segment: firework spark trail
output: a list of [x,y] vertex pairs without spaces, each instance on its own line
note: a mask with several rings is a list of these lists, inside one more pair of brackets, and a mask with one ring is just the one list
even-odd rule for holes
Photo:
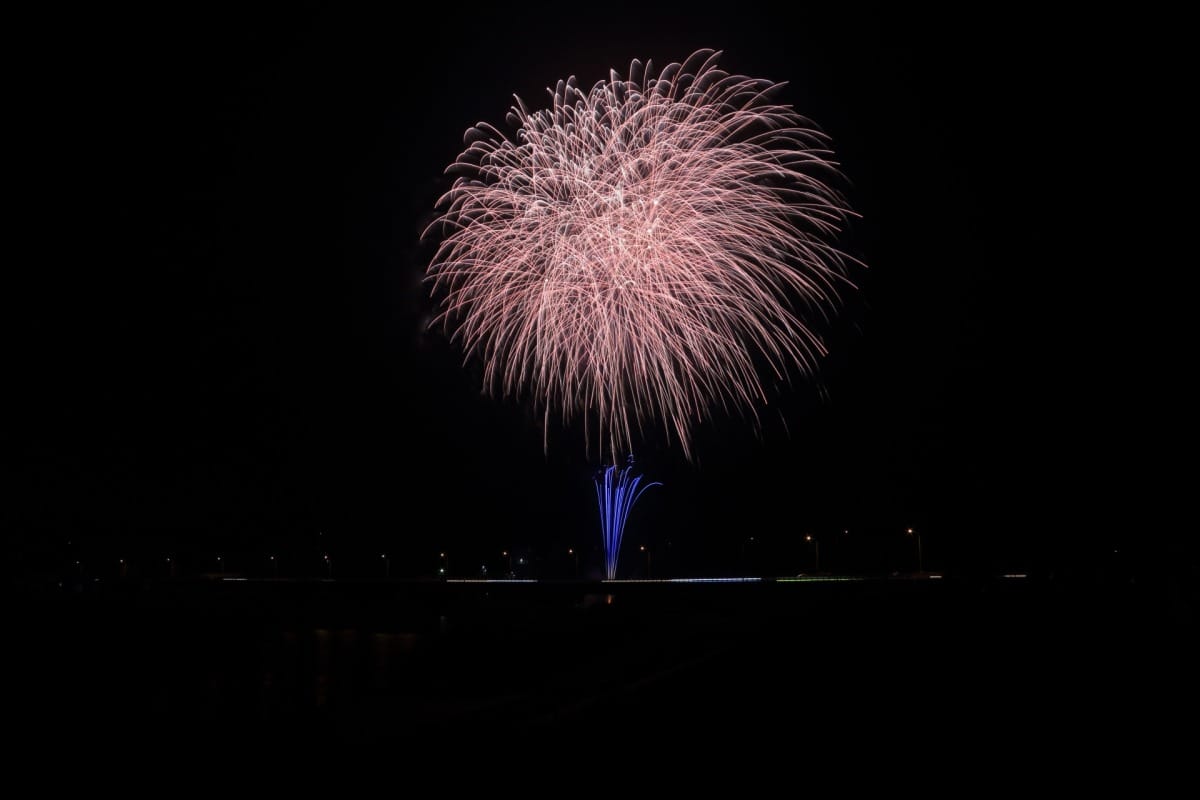
[[608,580],[616,579],[620,548],[626,523],[633,506],[643,493],[651,487],[663,485],[657,481],[649,483],[639,489],[642,477],[633,475],[633,457],[629,455],[625,468],[618,469],[615,465],[607,467],[595,476],[594,481],[600,514],[605,560],[605,573]]
[[437,205],[441,215],[424,233],[443,235],[426,275],[442,305],[438,317],[471,356],[482,358],[487,389],[506,395],[531,395],[543,413],[546,436],[555,413],[564,425],[579,417],[614,454],[629,450],[645,422],[661,420],[690,459],[692,429],[718,406],[757,416],[756,405],[767,401],[765,383],[813,373],[825,350],[815,325],[829,321],[854,260],[834,244],[852,213],[833,184],[842,178],[823,133],[796,111],[769,98],[783,84],[726,73],[717,67],[718,51],[703,50],[656,73],[651,64],[632,63],[628,80],[615,73],[583,92],[572,77],[550,90],[551,108],[530,112],[518,96],[507,121],[517,131],[511,138],[483,121],[467,131],[464,151],[447,171],[458,177]]

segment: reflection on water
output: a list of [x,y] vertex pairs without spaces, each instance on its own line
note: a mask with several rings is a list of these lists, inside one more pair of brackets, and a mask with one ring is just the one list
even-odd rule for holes
[[[977,590],[941,581],[919,586],[851,584],[630,589],[560,598],[539,595],[449,594],[432,603],[421,597],[351,596],[351,589],[317,588],[317,598],[286,587],[258,587],[256,595],[221,595],[185,587],[46,604],[42,618],[22,615],[13,638],[26,656],[6,695],[24,717],[53,732],[134,726],[144,737],[243,737],[295,741],[332,736],[344,740],[411,740],[462,730],[599,729],[649,717],[679,733],[726,722],[766,725],[785,715],[822,716],[824,725],[915,708],[950,722],[959,716],[1035,714],[1030,704],[1052,686],[1060,705],[1086,717],[1113,712],[1111,643],[1120,640],[1123,653],[1148,652],[1180,641],[1169,618],[1125,595],[1063,596],[1024,585]],[[1154,687],[1167,690],[1191,663],[1182,651],[1157,659]],[[986,696],[968,690],[987,685]]]
[[[342,705],[352,705],[377,693],[396,692],[412,674],[412,665],[419,638],[415,633],[365,632],[347,628],[335,629],[318,628],[300,631],[285,631],[263,642],[258,655],[260,696],[257,704],[264,715],[284,709],[325,709]],[[223,661],[223,671],[211,673],[208,683],[218,691],[228,691],[237,681],[229,681],[231,668],[236,666],[238,659]],[[227,707],[236,697],[216,695],[211,700],[217,707]]]

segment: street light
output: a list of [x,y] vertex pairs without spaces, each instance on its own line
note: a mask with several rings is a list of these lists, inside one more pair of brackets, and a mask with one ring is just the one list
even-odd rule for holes
[[574,561],[575,577],[578,577],[579,563],[578,559],[578,555],[573,548],[568,548],[567,553],[573,557]]
[[327,576],[331,578],[332,576],[332,563],[329,555],[324,553],[323,560],[327,570]]
[[382,553],[380,557],[384,564],[384,575],[385,579],[390,579],[390,560],[387,556],[386,553]]
[[814,572],[820,572],[819,551],[819,540],[810,534],[805,535],[805,541],[813,543],[815,556],[814,568]]
[[646,554],[646,577],[647,579],[651,578],[651,551],[644,545],[640,545],[639,549]]
[[507,573],[508,577],[513,577],[512,562],[510,552],[506,550],[502,552],[502,556],[506,559],[507,567]]
[[913,528],[911,527],[906,529],[906,535],[911,536],[915,536],[915,540],[917,549],[918,565],[918,573],[923,573],[923,560],[920,533]]

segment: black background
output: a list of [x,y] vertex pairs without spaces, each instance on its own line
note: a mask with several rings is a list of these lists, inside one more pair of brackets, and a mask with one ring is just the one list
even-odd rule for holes
[[[427,574],[447,549],[465,574],[509,548],[532,554],[549,574],[567,546],[585,550],[589,570],[599,566],[591,477],[600,460],[574,432],[551,429],[545,450],[539,418],[521,402],[482,396],[480,370],[428,324],[433,308],[421,279],[432,251],[419,241],[466,129],[481,119],[501,124],[514,92],[536,107],[553,81],[574,73],[585,86],[638,58],[664,64],[705,46],[723,50],[726,70],[789,82],[781,97],[828,131],[848,180],[847,199],[862,216],[842,244],[870,266],[830,338],[822,385],[781,387],[757,430],[743,419],[719,417],[699,430],[694,464],[659,437],[637,451],[640,470],[665,484],[642,498],[630,526],[631,543],[648,543],[680,575],[756,568],[782,574],[810,566],[803,534],[822,536],[833,569],[912,569],[911,525],[923,531],[926,566],[963,572],[1112,570],[1180,551],[1150,544],[1117,453],[1132,441],[1111,398],[1130,382],[1132,346],[1094,287],[1113,288],[1109,220],[1090,211],[1103,203],[1095,131],[1124,128],[1130,116],[1110,79],[1121,68],[1090,33],[1098,21],[1006,5],[961,12],[857,3],[651,8],[635,5],[392,8],[302,5],[175,4],[169,12],[125,5],[28,25],[36,46],[17,91],[28,102],[32,256],[17,263],[10,373],[18,404],[5,429],[9,466],[5,528],[32,570],[80,551],[190,554],[194,571],[217,550],[239,552],[246,572],[268,551],[285,553],[300,574],[323,548],[361,559],[381,548],[393,551],[396,574]],[[844,528],[856,542],[840,549],[831,543]]]

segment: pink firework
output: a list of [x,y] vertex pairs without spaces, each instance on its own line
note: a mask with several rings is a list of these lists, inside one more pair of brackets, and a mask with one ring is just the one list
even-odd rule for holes
[[583,419],[588,440],[595,434],[614,456],[631,450],[635,432],[660,419],[690,459],[693,428],[718,408],[748,412],[754,419],[767,397],[764,381],[812,374],[825,349],[813,325],[835,311],[852,259],[835,245],[851,212],[832,184],[842,179],[824,134],[793,109],[770,99],[782,84],[726,73],[717,67],[719,52],[704,49],[655,73],[651,64],[633,61],[628,80],[614,72],[585,92],[571,78],[550,89],[551,107],[530,112],[518,96],[507,121],[516,131],[511,137],[482,121],[465,133],[466,149],[447,171],[459,176],[437,205],[442,214],[427,231],[443,237],[426,275],[442,304],[438,319],[485,368],[485,387],[494,393],[531,397],[543,413],[547,438],[551,420]]

